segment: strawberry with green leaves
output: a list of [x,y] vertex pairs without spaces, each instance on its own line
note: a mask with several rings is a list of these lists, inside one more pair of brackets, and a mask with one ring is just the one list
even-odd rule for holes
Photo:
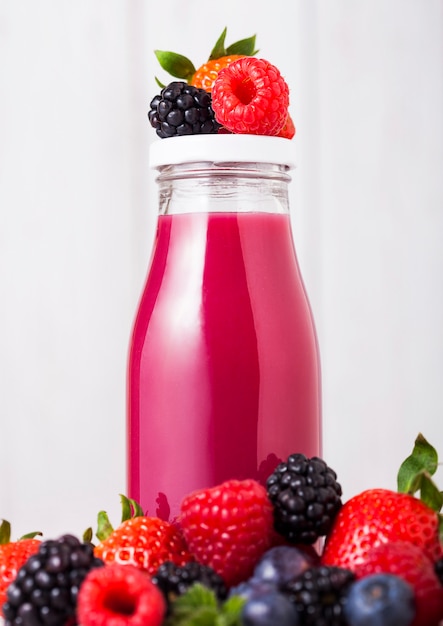
[[[211,51],[207,61],[196,69],[192,61],[185,56],[171,51],[156,50],[155,54],[162,68],[174,77],[185,81],[198,88],[202,88],[209,92],[211,91],[213,83],[219,71],[223,68],[229,65],[232,61],[245,56],[253,56],[258,52],[255,48],[255,35],[238,41],[228,46],[225,43],[227,28],[225,28]],[[160,86],[165,86],[157,80]]]
[[6,590],[9,585],[16,577],[18,571],[31,555],[37,552],[41,542],[34,537],[41,534],[37,532],[28,534],[16,541],[11,541],[11,524],[7,521],[3,519],[0,528],[0,617],[2,614],[2,607],[6,599]]
[[[416,440],[413,452],[403,463],[398,473],[398,492],[385,489],[369,489],[351,498],[343,505],[336,518],[332,529],[327,538],[322,558],[323,563],[329,565],[337,565],[351,569],[363,562],[370,549],[382,543],[397,541],[408,541],[420,547],[432,562],[436,562],[443,554],[442,542],[443,530],[442,517],[439,513],[443,502],[443,495],[438,489],[431,478],[438,466],[437,452],[420,434]],[[419,490],[421,499],[414,496]]]
[[[438,566],[443,556],[443,519],[440,513],[443,502],[443,493],[439,491],[432,478],[438,467],[437,451],[419,433],[412,453],[401,466],[398,475],[398,492],[385,489],[369,489],[348,500],[341,508],[327,537],[321,560],[324,565],[346,568],[354,572],[358,578],[380,573],[394,574],[406,580],[414,589],[417,613],[412,626],[436,626],[443,617],[443,590],[438,573]],[[415,496],[419,492],[420,498]]]
[[122,523],[114,530],[105,511],[101,511],[98,515],[98,528],[96,534],[99,541],[94,550],[95,556],[101,558],[106,564],[115,563],[126,565],[132,565],[152,575],[156,572],[159,566],[166,561],[171,561],[178,565],[183,565],[192,559],[183,536],[177,526],[156,517],[145,516],[139,505],[134,501],[122,496]]

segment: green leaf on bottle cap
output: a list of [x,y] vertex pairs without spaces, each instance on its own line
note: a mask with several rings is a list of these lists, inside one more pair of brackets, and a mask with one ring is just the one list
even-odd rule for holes
[[439,490],[431,477],[434,475],[438,467],[438,455],[436,450],[421,433],[417,436],[411,455],[407,457],[400,467],[397,478],[397,487],[399,492],[413,495],[420,491],[420,499],[428,506],[437,512],[440,511],[443,505],[443,494]]
[[225,42],[227,28],[225,28],[221,34],[212,50],[208,60],[210,61],[221,58],[221,57],[230,55],[253,56],[259,51],[255,49],[256,35],[240,40],[226,47]]
[[208,59],[209,61],[217,59],[226,56],[225,39],[227,31],[227,27],[225,27],[213,48]]
[[255,56],[259,50],[255,48],[256,35],[251,36],[253,37],[246,38],[232,44],[226,48],[227,55],[234,55]]
[[186,57],[180,54],[174,52],[168,51],[154,50],[155,54],[162,68],[174,77],[189,81],[192,77],[196,70],[192,62]]

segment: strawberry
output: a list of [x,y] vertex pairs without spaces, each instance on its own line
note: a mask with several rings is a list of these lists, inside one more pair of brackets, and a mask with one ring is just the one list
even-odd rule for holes
[[287,120],[289,101],[289,87],[277,67],[266,60],[249,57],[242,57],[220,71],[214,83],[212,90],[212,106],[216,119],[220,124],[233,133],[265,135],[278,135],[282,130]]
[[327,565],[335,565],[353,570],[359,564],[363,562],[373,547],[389,541],[408,541],[418,546],[432,561],[436,561],[442,550],[438,535],[438,517],[435,512],[414,496],[399,493],[385,489],[368,489],[345,502],[336,517],[331,531],[327,537],[321,561]]
[[95,555],[103,560],[106,564],[115,563],[133,565],[153,575],[161,564],[166,561],[171,561],[178,565],[182,565],[191,560],[185,541],[178,527],[157,517],[144,516],[140,508],[136,503],[130,517],[128,517],[128,504],[135,502],[122,496],[123,508],[122,523],[114,530],[110,523],[107,514],[103,511],[99,513],[97,536],[100,541],[94,550]]
[[[443,522],[439,512],[442,506],[443,494],[439,492],[431,478],[438,465],[437,452],[420,433],[416,440],[412,454],[401,465],[397,478],[399,493],[386,489],[369,489],[353,497],[344,504],[336,517],[331,531],[327,537],[322,559],[323,564],[336,565],[351,569],[364,562],[370,550],[383,542],[406,541],[419,547],[433,563],[443,556],[443,551],[440,534],[442,530]],[[419,490],[421,499],[413,495]]]
[[202,88],[211,93],[214,82],[220,70],[226,67],[236,60],[243,57],[245,55],[228,55],[215,59],[209,60],[200,67],[194,74],[191,80],[192,85],[198,88]]
[[93,570],[86,576],[79,591],[77,609],[77,621],[84,626],[108,626],[112,624],[120,626],[161,626],[166,612],[166,604],[160,589],[142,572],[134,566],[113,564],[106,567]]
[[41,542],[33,537],[41,533],[32,533],[16,541],[10,541],[11,527],[9,521],[3,520],[0,526],[0,617],[2,614],[2,607],[6,599],[6,590],[11,582],[15,579],[18,571],[31,555],[37,552]]
[[416,611],[416,615],[412,626],[437,626],[439,620],[443,618],[443,589],[437,576],[432,562],[426,555],[421,548],[409,542],[394,542],[382,543],[370,549],[363,562],[355,567],[355,574],[357,578],[363,578],[372,574],[387,573],[397,575],[410,584],[414,591]]
[[[208,60],[196,69],[192,61],[183,55],[168,51],[156,50],[155,54],[162,68],[176,78],[184,80],[197,88],[202,88],[210,92],[214,81],[219,71],[231,63],[232,61],[244,56],[254,56],[257,52],[255,49],[255,36],[240,40],[226,47],[225,40],[227,28],[225,28],[213,48],[209,56]],[[165,86],[157,80],[160,86]]]
[[197,491],[185,497],[182,502],[180,522],[182,530],[190,550],[197,561],[213,568],[224,580],[229,587],[247,579],[251,575],[258,560],[273,543],[273,510],[264,487],[254,480],[229,480],[215,487]]

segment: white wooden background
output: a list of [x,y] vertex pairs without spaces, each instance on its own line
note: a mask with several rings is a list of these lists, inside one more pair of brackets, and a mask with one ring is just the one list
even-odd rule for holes
[[372,485],[395,488],[396,471],[420,430],[443,452],[443,119],[443,4],[441,0],[275,0],[271,3],[229,0],[208,11],[200,1],[170,0],[164,4],[138,0],[0,0],[0,516],[12,520],[14,535],[39,528],[49,536],[68,531],[79,533],[95,522],[97,510],[106,509],[116,523],[119,512],[119,493],[125,492],[125,368],[130,329],[147,267],[156,219],[155,186],[147,168],[148,146],[155,136],[146,119],[148,104],[157,90],[153,75],[167,79],[156,64],[153,49],[174,49],[202,63],[225,25],[228,29],[228,43],[256,32],[260,55],[278,65],[291,87],[291,112],[297,126],[299,165],[291,191],[294,231],[299,258],[316,319],[323,365],[324,457],[338,472],[346,497]]

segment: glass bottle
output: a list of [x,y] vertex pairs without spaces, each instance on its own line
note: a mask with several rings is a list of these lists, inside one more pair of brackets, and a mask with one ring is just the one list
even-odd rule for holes
[[212,486],[231,478],[255,478],[263,483],[279,461],[296,451],[312,456],[321,454],[321,411],[320,364],[314,321],[296,257],[291,226],[288,197],[289,170],[294,166],[292,141],[280,138],[225,134],[181,137],[158,140],[151,146],[150,165],[158,171],[159,205],[157,231],[147,278],[136,315],[130,345],[128,371],[128,493],[148,514],[171,520],[178,515],[181,499],[193,490]]

